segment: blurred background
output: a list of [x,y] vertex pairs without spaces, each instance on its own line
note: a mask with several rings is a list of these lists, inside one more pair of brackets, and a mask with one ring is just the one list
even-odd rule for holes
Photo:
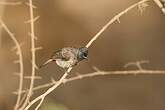
[[[75,73],[84,74],[94,71],[92,66],[95,66],[101,70],[110,71],[121,70],[125,70],[124,65],[131,62],[146,60],[150,63],[142,65],[144,69],[161,70],[165,70],[165,64],[164,60],[165,54],[165,16],[153,2],[148,2],[148,6],[141,15],[140,11],[136,8],[132,10],[122,17],[120,19],[121,23],[116,22],[107,29],[93,44],[89,49],[89,60],[81,62],[79,65],[74,68],[69,77],[76,76]],[[164,101],[165,103],[165,75],[110,75],[108,76],[99,76],[91,78],[88,78],[67,83],[61,86],[49,95],[44,102],[40,110],[165,110]],[[115,15],[138,1],[139,0],[60,0],[33,0],[34,4],[37,8],[35,9],[35,16],[41,16],[35,23],[35,35],[39,38],[36,42],[36,46],[41,46],[44,48],[36,53],[36,58],[37,65],[39,65],[49,58],[52,53],[60,48],[69,46],[78,47],[85,46],[90,39]],[[15,55],[15,51],[11,51],[14,44],[7,33],[0,27],[0,98],[0,110],[12,110],[16,101],[16,96],[11,93],[18,89],[18,77],[14,76],[13,73],[19,71],[19,65],[13,63],[13,61],[19,58]],[[28,0],[23,0],[23,4],[15,6],[0,5],[0,15],[7,26],[15,35],[18,40],[22,45],[24,59],[25,75],[28,76],[31,74],[31,68],[30,37],[28,34],[30,30],[29,24],[23,23],[29,19],[29,7],[24,3]],[[34,86],[50,82],[52,77],[57,81],[64,72],[64,70],[58,67],[55,63],[51,63],[50,65],[35,72],[38,76],[42,76],[42,79],[36,81]],[[34,92],[34,97],[44,92],[47,88]],[[28,89],[29,80],[25,79],[24,88]],[[1,1],[16,2],[20,0],[0,0]],[[126,69],[138,69],[135,67],[131,66]]]

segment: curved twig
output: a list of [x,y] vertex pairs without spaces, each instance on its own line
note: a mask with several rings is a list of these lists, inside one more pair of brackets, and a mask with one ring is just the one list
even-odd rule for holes
[[2,1],[1,0],[0,5],[8,5],[13,6],[22,4],[22,2],[21,1],[17,2],[12,2]]
[[[62,83],[66,83],[71,82],[73,81],[82,79],[87,78],[98,76],[107,75],[143,75],[147,74],[154,75],[165,74],[165,70],[127,70],[123,71],[98,71],[90,73],[84,74],[80,74],[74,77],[69,78],[65,79],[66,80]],[[52,86],[53,85],[57,83],[57,82],[54,81],[54,82],[49,83],[37,86],[38,87],[33,88],[33,91],[41,89]],[[22,93],[25,93],[29,91],[30,90],[23,90]],[[14,93],[17,94],[17,92]]]
[[23,110],[25,108],[29,101],[31,96],[32,96],[33,89],[34,85],[35,75],[36,63],[35,50],[36,52],[35,47],[35,39],[34,24],[34,20],[33,5],[32,0],[29,0],[29,6],[30,18],[30,22],[31,36],[30,34],[31,38],[31,46],[32,60],[31,59],[32,63],[32,70],[30,83],[29,92],[28,93],[25,101],[20,109],[21,110]]
[[29,103],[29,105],[23,110],[28,110],[33,104],[40,100],[40,102],[35,110],[37,110],[40,106],[47,95],[49,94],[60,85],[62,84],[65,79],[68,75],[68,72],[69,74],[72,69],[72,67],[70,67],[64,74],[56,84],[55,84],[46,91],[46,92],[39,96]]
[[17,53],[19,54],[17,54],[19,57],[20,70],[18,71],[20,71],[19,75],[20,81],[19,79],[20,83],[19,81],[19,86],[17,100],[15,106],[15,110],[17,110],[19,106],[21,98],[21,95],[23,87],[23,76],[24,72],[23,61],[23,57],[21,48],[19,43],[12,32],[10,32],[10,30],[8,28],[0,18],[0,23],[4,29],[9,35],[15,44],[17,49]]
[[87,48],[92,45],[93,42],[107,29],[110,25],[116,21],[119,21],[119,18],[125,14],[129,11],[141,4],[142,4],[148,1],[152,1],[150,0],[141,0],[141,1],[134,4],[129,7],[115,16],[106,24],[103,26],[101,30],[99,30],[99,32],[90,40],[86,46]]

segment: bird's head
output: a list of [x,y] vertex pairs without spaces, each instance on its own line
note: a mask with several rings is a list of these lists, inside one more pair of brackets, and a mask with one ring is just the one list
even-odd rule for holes
[[87,59],[88,53],[88,49],[86,47],[83,47],[79,48],[78,54],[78,58],[80,61],[84,59]]

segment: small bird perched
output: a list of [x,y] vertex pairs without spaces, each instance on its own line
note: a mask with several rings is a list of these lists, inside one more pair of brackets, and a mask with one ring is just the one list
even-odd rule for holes
[[40,66],[41,67],[42,67],[50,63],[51,62],[55,61],[57,65],[63,68],[68,69],[70,67],[72,67],[78,64],[78,62],[82,61],[83,59],[87,59],[88,53],[88,49],[86,47],[76,48],[70,47],[67,47],[63,48],[59,50],[54,52],[50,59],[45,62],[45,63]]

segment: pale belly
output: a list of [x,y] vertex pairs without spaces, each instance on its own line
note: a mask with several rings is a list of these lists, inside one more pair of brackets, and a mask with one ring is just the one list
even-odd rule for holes
[[75,62],[72,60],[67,61],[63,61],[60,59],[56,59],[56,64],[61,67],[64,68],[68,68],[73,66],[74,64],[75,66]]

